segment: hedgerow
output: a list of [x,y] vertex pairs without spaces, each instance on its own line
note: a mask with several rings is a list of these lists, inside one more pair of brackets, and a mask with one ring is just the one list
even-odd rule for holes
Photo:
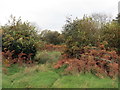
[[21,18],[17,19],[15,17],[11,16],[11,18],[9,22],[7,22],[9,23],[1,27],[2,31],[3,31],[2,36],[2,51],[5,52],[6,50],[11,52],[14,51],[12,54],[13,54],[12,56],[13,58],[17,58],[20,56],[17,56],[21,53],[24,53],[28,55],[32,53],[31,58],[33,58],[34,57],[37,50],[38,46],[42,46],[42,44],[36,44],[40,42],[41,42],[38,38],[37,30],[35,26],[32,25],[28,22],[22,22]]
[[79,59],[75,58],[67,58],[67,57],[59,61],[58,62],[58,63],[53,67],[57,69],[63,66],[63,65],[67,65],[68,66],[65,70],[65,72],[68,72],[69,74],[73,71],[78,72],[82,72],[87,73],[85,72],[90,72],[100,77],[107,76],[111,77],[112,78],[116,77],[117,75],[118,77],[118,64],[120,60],[120,55],[119,57],[116,53],[116,51],[109,51],[104,48],[104,45],[100,44],[102,45],[100,45],[97,47],[92,47],[86,46],[83,48],[83,52],[81,55],[79,52],[80,57]]

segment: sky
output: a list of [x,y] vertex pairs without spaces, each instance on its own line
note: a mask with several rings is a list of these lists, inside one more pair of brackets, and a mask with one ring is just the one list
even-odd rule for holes
[[117,16],[118,12],[118,4],[119,0],[0,0],[0,25],[2,25],[6,24],[9,19],[9,18],[11,14],[17,18],[21,16],[22,20],[25,21],[27,20],[38,27],[41,30],[46,30],[44,29],[53,30],[61,31],[63,26],[66,22],[66,17],[70,17],[73,19],[77,17],[80,18],[82,18],[84,14],[89,15],[90,15],[94,13],[104,13],[108,15],[112,16],[112,18],[115,18]]

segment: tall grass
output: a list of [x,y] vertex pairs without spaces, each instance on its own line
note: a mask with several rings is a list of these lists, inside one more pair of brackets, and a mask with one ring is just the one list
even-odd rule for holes
[[105,78],[101,79],[91,74],[81,74],[79,75],[75,76],[77,75],[72,75],[64,76],[56,81],[52,87],[54,88],[58,87],[56,88],[118,88],[118,81],[117,80],[113,80],[109,78]]
[[55,51],[38,51],[34,59],[39,63],[44,64],[48,62],[51,63],[56,63],[59,59],[61,56],[61,52]]
[[[3,86],[1,87],[6,88],[117,88],[118,86],[118,80],[113,80],[108,77],[101,79],[89,73],[85,74],[81,74],[69,75],[60,74],[62,69],[61,70],[57,72],[50,67],[49,64],[39,64],[41,65],[36,65],[32,67],[24,67],[20,68],[16,66],[10,67],[8,70],[7,74],[4,74],[3,72],[3,81],[2,79]],[[16,69],[16,71],[11,71],[14,69]]]

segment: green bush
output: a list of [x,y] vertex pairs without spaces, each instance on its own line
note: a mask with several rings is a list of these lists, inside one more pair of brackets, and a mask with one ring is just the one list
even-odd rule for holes
[[96,42],[99,41],[98,28],[95,21],[90,17],[85,17],[87,16],[83,17],[83,19],[77,19],[73,20],[69,19],[67,20],[67,24],[65,24],[64,28],[63,33],[65,37],[67,49],[66,48],[66,52],[69,56],[74,57],[79,57],[78,54],[82,53],[82,47],[86,46],[87,45],[96,45]]
[[6,49],[12,51],[14,50],[15,51],[13,57],[14,55],[14,58],[18,57],[19,52],[20,53],[24,53],[28,54],[32,53],[33,55],[34,56],[37,50],[36,47],[36,43],[38,43],[40,41],[37,36],[38,36],[37,33],[36,27],[32,25],[28,22],[22,22],[21,18],[18,19],[18,21],[15,17],[11,16],[11,20],[8,22],[9,23],[1,27],[3,32],[2,39],[2,50],[4,51]]
[[[71,57],[80,58],[80,57],[79,53],[80,54],[84,53],[83,47],[86,46],[98,46],[99,43],[102,43],[107,41],[108,44],[106,46],[107,48],[111,48],[115,49],[116,48],[119,52],[120,54],[120,47],[119,49],[120,41],[120,25],[118,21],[117,20],[115,21],[109,21],[108,23],[106,19],[106,23],[101,22],[101,24],[99,20],[97,21],[92,17],[88,17],[84,16],[82,19],[78,19],[72,20],[69,18],[68,17],[67,24],[64,25],[63,32],[65,39],[66,43],[65,41],[67,47],[65,53],[66,53]],[[101,17],[100,17],[101,19],[103,18]]]
[[112,48],[116,48],[120,55],[120,24],[116,23],[118,22],[112,21],[114,22],[109,23],[106,25],[105,26],[102,31],[101,38],[102,39],[101,42],[103,40],[108,42],[108,47]]
[[39,51],[36,53],[36,55],[34,59],[39,63],[43,64],[48,62],[49,63],[54,63],[58,61],[61,55],[61,53],[56,51],[41,51],[43,52]]

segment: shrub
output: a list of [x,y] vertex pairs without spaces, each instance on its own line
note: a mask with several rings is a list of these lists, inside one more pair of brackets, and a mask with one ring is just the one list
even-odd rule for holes
[[32,64],[33,62],[31,58],[32,54],[33,53],[28,54],[28,55],[24,53],[20,53],[18,54],[18,58],[13,58],[14,52],[15,51],[9,51],[11,50],[6,51],[6,49],[3,53],[2,51],[2,56],[3,62],[2,62],[4,66],[9,67],[13,65],[13,64],[17,64],[22,65],[25,63],[28,64]]
[[66,69],[66,71],[70,71],[69,72],[73,71],[82,72],[87,73],[85,72],[90,72],[98,76],[103,77],[104,75],[107,76],[105,75],[112,77],[114,77],[118,75],[118,65],[120,58],[120,56],[117,55],[115,51],[107,51],[104,47],[104,45],[100,45],[99,47],[90,47],[88,46],[84,47],[84,53],[80,54],[81,57],[79,59],[73,58],[65,59],[58,61],[58,62],[54,67],[54,68],[58,68],[62,67],[62,65],[66,64],[69,66]]
[[65,53],[66,53],[71,57],[79,57],[78,54],[81,53],[82,53],[82,48],[87,45],[91,45],[95,46],[97,42],[98,40],[99,42],[99,38],[98,31],[99,31],[97,27],[96,22],[94,20],[93,21],[91,17],[85,17],[87,16],[83,17],[83,19],[68,20],[67,23],[68,24],[65,24],[63,33],[65,37],[66,43],[67,48]]
[[31,53],[33,54],[32,57],[33,58],[37,50],[36,45],[36,43],[40,42],[40,41],[37,36],[39,35],[37,35],[37,31],[35,27],[35,26],[32,25],[28,22],[22,22],[21,18],[18,19],[18,21],[15,17],[11,16],[11,20],[8,22],[9,23],[1,27],[3,31],[2,40],[2,49],[4,53],[5,49],[12,51],[14,50],[14,52],[12,56],[15,58],[18,58],[18,54],[20,53],[24,53],[28,55]]
[[102,40],[100,41],[104,40],[108,42],[108,45],[107,46],[111,48],[116,48],[119,54],[120,54],[120,45],[119,47],[120,43],[120,25],[116,22],[112,22],[106,25],[105,26],[102,31],[101,38]]
[[105,23],[100,22],[99,19],[101,18],[101,20],[105,18],[103,17],[102,19],[102,17],[98,18],[98,20],[94,19],[96,18],[90,17],[86,17],[86,16],[81,19],[77,19],[73,20],[69,19],[67,20],[67,24],[64,25],[63,32],[65,39],[66,43],[65,41],[67,47],[65,53],[67,53],[69,56],[70,57],[80,58],[79,53],[83,53],[83,47],[86,46],[97,46],[97,43],[100,42],[100,43],[106,41],[107,41],[108,45],[106,45],[107,49],[108,47],[111,48],[116,49],[119,53],[120,51],[120,46],[119,48],[120,42],[120,25],[117,21],[113,21],[109,22],[111,21],[108,22],[106,18],[105,21]]
[[41,51],[43,52],[38,51],[36,54],[35,58],[34,59],[39,63],[43,64],[47,62],[52,63],[54,63],[59,60],[59,59],[61,55],[61,53],[56,51]]

